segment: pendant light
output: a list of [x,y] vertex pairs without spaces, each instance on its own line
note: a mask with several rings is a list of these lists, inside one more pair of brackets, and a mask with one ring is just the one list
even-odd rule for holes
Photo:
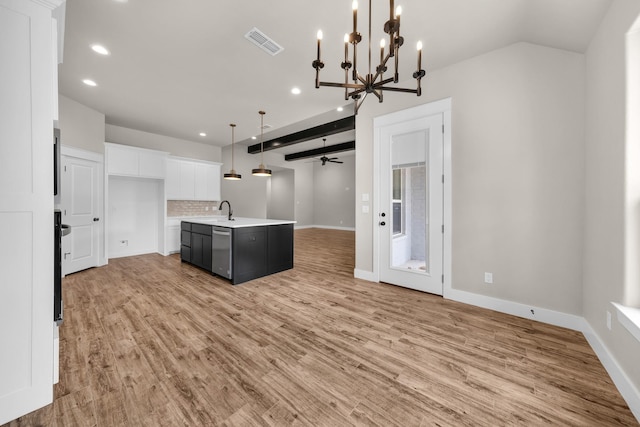
[[252,175],[257,176],[265,176],[263,177],[271,176],[272,171],[270,169],[266,169],[263,158],[263,130],[264,126],[263,122],[264,114],[267,114],[263,111],[259,111],[261,118],[260,134],[261,154],[261,162],[257,169],[252,169]]
[[234,132],[236,125],[237,124],[230,124],[229,126],[231,127],[232,131],[232,164],[230,172],[224,174],[224,179],[231,180],[239,180],[241,179],[241,175],[236,173],[234,166]]

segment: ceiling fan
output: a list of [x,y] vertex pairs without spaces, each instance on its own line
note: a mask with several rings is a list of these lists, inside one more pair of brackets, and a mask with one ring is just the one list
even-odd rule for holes
[[[322,162],[322,166],[326,165],[327,162],[334,163],[342,164],[343,162],[338,160],[338,157],[335,157],[329,158],[325,155],[323,155],[323,156],[315,160]],[[326,138],[323,138],[323,146],[326,147]]]

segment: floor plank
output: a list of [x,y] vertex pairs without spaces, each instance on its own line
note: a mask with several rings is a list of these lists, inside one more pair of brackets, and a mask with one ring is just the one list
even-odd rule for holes
[[61,375],[53,404],[11,422],[6,426],[156,426],[160,425],[281,426],[444,426],[557,425],[594,426],[639,425],[581,333],[454,302],[403,288],[354,279],[354,232],[305,228],[295,232],[295,269],[235,286],[179,260],[179,256],[144,255],[110,260],[110,265],[73,274],[64,279],[65,321],[61,329]]

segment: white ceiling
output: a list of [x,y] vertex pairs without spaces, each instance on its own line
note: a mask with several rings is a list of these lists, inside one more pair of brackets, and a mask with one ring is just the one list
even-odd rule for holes
[[[339,65],[343,58],[343,35],[352,28],[351,0],[302,1],[298,0],[183,0],[67,0],[64,58],[59,70],[60,93],[106,115],[106,123],[218,146],[230,145],[229,123],[236,123],[236,141],[243,141],[259,133],[259,109],[266,110],[265,122],[275,130],[336,109],[345,103],[342,89],[314,87],[315,72],[311,66],[315,53],[317,29],[323,29],[323,59],[326,65],[320,76],[323,81],[340,81],[344,78]],[[612,0],[395,0],[403,8],[401,32],[406,42],[400,53],[400,78],[407,81],[415,69],[415,44],[419,39],[424,43],[423,68],[428,72],[519,41],[524,41],[576,52],[584,52]],[[284,52],[270,56],[245,39],[244,35],[254,27],[258,28],[284,47]],[[373,0],[373,59],[378,59],[382,25],[389,12],[388,1]],[[368,1],[360,0],[358,29],[365,37],[359,49],[359,68],[365,67]],[[101,57],[89,48],[94,43],[104,44],[112,53]],[[88,87],[81,82],[86,78],[96,80],[98,87]],[[289,92],[295,85],[303,91],[297,96]],[[341,142],[337,136],[327,140],[327,145]],[[403,85],[413,88],[415,84],[411,81]],[[320,139],[314,146],[323,146]],[[197,136],[206,131],[207,137]]]

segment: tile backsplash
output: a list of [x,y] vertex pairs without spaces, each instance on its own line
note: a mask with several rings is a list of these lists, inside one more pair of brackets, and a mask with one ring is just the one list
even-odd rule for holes
[[218,201],[201,201],[179,200],[167,200],[167,216],[170,217],[196,216],[200,217],[205,216],[213,216],[220,213],[217,209]]

